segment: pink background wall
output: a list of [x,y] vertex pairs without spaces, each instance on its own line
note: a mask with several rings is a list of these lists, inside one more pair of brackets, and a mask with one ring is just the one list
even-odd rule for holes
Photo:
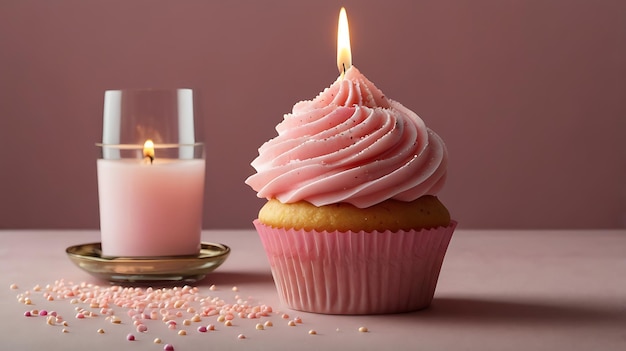
[[45,1],[0,1],[0,228],[98,228],[98,214],[95,161],[99,152],[93,144],[101,140],[103,93],[106,89],[152,87],[186,87],[198,89],[208,151],[205,228],[249,228],[262,202],[242,181],[253,171],[249,165],[262,142],[275,135],[274,127],[298,100],[311,98],[336,79],[335,52],[336,21],[340,5],[346,5],[351,26],[354,64],[389,96],[414,110],[446,140],[451,155],[448,185],[440,196],[464,228],[619,228],[626,227],[626,1],[551,0],[335,1],[191,1],[123,0],[95,1],[67,0]]

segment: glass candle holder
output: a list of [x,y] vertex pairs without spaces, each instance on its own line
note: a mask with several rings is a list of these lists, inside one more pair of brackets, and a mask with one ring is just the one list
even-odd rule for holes
[[205,175],[204,144],[200,142],[197,133],[200,129],[194,114],[193,92],[189,89],[110,90],[105,92],[103,123],[103,137],[101,145],[102,157],[97,160],[97,167],[102,255],[110,257],[152,257],[197,255],[200,249]]

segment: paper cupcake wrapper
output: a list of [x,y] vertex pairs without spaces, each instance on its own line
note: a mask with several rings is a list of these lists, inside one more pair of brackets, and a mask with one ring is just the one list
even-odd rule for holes
[[259,234],[268,258],[274,279],[281,301],[291,309],[328,314],[373,314],[406,312],[425,308],[431,303],[447,248],[457,223],[453,221],[449,226],[430,229],[393,232],[322,232],[276,228],[265,225],[255,219],[254,224]]

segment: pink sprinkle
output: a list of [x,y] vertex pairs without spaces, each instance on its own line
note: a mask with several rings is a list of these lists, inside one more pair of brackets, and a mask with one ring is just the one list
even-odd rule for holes
[[85,317],[86,316],[82,313],[78,313],[76,316],[77,319],[84,319]]
[[238,339],[244,339],[247,337],[243,334],[239,334],[238,337]]
[[57,316],[57,312],[55,311],[51,311],[49,314],[56,317]]
[[147,326],[143,324],[138,324],[136,330],[139,332],[146,332],[148,330]]
[[45,310],[42,310],[39,312],[39,316],[45,316],[49,313]]
[[164,347],[164,351],[174,351],[174,347],[170,344],[166,344]]
[[207,332],[207,328],[205,326],[201,326],[197,328],[198,332],[203,332],[201,333]]
[[30,311],[26,311],[25,313],[24,311],[24,316],[27,317],[31,317],[32,315]]
[[135,336],[132,334],[128,334],[127,336],[127,340],[129,341],[133,341],[135,340]]

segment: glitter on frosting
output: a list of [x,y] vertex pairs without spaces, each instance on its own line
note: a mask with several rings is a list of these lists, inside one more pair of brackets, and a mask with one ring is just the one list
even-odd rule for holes
[[251,163],[257,173],[247,178],[246,183],[254,189],[261,198],[275,198],[284,203],[291,203],[304,200],[318,206],[342,202],[346,202],[362,208],[376,204],[388,199],[411,201],[425,195],[436,195],[445,181],[447,166],[447,151],[443,142],[416,114],[397,102],[389,99],[353,66],[313,100],[296,103],[292,110],[276,128],[279,135],[259,147],[259,156]]

